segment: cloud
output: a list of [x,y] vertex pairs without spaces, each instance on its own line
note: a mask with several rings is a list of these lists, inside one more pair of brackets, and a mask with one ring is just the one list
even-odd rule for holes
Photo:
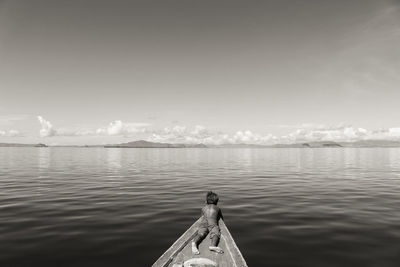
[[369,140],[370,139],[385,140],[400,140],[400,127],[395,127],[391,128],[385,129],[374,130],[376,131],[371,131]]
[[[321,124],[300,124],[298,129],[288,134],[281,136],[277,136],[270,134],[263,134],[255,133],[249,130],[242,130],[231,133],[226,133],[208,129],[204,126],[198,125],[191,127],[176,125],[172,127],[166,127],[162,129],[149,129],[150,124],[146,123],[128,123],[118,120],[112,122],[107,126],[99,128],[85,129],[73,129],[59,128],[55,129],[51,123],[40,116],[37,117],[41,126],[40,133],[40,137],[63,136],[121,136],[134,138],[139,136],[149,141],[157,142],[195,144],[202,143],[208,145],[231,144],[250,144],[271,145],[279,143],[294,143],[324,141],[336,141],[341,142],[365,140],[400,140],[400,127],[394,127],[385,129],[371,130],[342,124],[333,126],[328,126]],[[0,131],[0,136],[20,136],[19,132],[15,130]]]
[[389,135],[397,137],[400,137],[400,127],[396,127],[398,128],[389,128],[388,131]]
[[0,136],[5,137],[18,137],[23,135],[17,130],[0,130]]
[[280,138],[280,142],[287,143],[305,142],[322,141],[340,141],[345,142],[349,141],[372,140],[400,140],[400,127],[396,127],[392,128],[376,130],[369,130],[362,128],[358,127],[348,126],[338,125],[340,126],[333,126],[324,128],[310,129],[304,128],[298,129],[291,133]]
[[149,124],[145,123],[125,123],[119,120],[112,122],[107,126],[96,129],[71,129],[61,128],[55,129],[51,123],[51,122],[46,120],[42,117],[38,115],[38,119],[41,126],[40,133],[40,137],[65,136],[71,136],[69,137],[78,136],[129,136],[136,133],[145,132],[146,128]]
[[160,142],[166,142],[187,143],[197,143],[211,136],[203,126],[197,126],[191,130],[184,126],[177,125],[173,127],[167,127],[161,130],[154,130],[148,138],[149,141]]
[[117,121],[112,122],[106,127],[100,128],[95,131],[99,135],[110,135],[108,136],[122,135],[126,136],[132,134],[138,133],[140,132],[144,132],[146,128],[146,127],[150,125],[146,123],[125,123],[119,120],[115,120]]
[[252,132],[248,130],[243,132],[241,131],[236,132],[233,136],[231,143],[236,143],[234,144],[240,143],[244,143],[249,144],[247,143],[254,144],[269,144],[274,143],[277,139],[274,135],[270,134],[266,135],[262,135],[255,133]]
[[40,132],[39,133],[41,137],[49,137],[57,135],[57,131],[54,129],[52,124],[48,121],[43,118],[44,117],[39,116],[37,117],[41,126]]
[[368,136],[368,131],[362,128],[344,127],[330,127],[332,128],[320,129],[299,129],[295,131],[286,136],[283,136],[282,139],[287,142],[294,143],[298,142],[327,141],[352,141],[359,140],[363,139]]
[[277,136],[270,134],[263,134],[255,133],[249,130],[240,131],[230,134],[212,131],[200,125],[190,128],[182,126],[167,127],[160,131],[155,131],[148,137],[148,141],[158,142],[179,143],[202,143],[210,145],[229,144],[250,144],[271,145],[279,143],[295,143],[304,142],[327,141],[354,141],[370,139],[386,139],[390,140],[396,138],[400,138],[400,128],[392,128],[385,130],[375,131],[370,131],[363,128],[359,128],[346,125],[328,126],[320,124],[302,124],[304,128],[300,128],[290,134],[281,136]]
[[165,128],[161,131],[155,131],[148,139],[149,141],[158,142],[185,143],[193,144],[200,143],[211,145],[228,144],[240,144],[244,143],[251,144],[273,144],[277,138],[271,134],[267,135],[262,135],[254,133],[250,131],[239,131],[233,134],[222,133],[220,132],[211,131],[203,126],[198,125],[192,128],[189,128],[185,126],[175,126],[171,128],[169,127]]

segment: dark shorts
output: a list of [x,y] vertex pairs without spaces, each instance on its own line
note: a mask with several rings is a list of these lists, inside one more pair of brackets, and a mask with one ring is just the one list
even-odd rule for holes
[[221,235],[219,226],[217,225],[208,225],[205,223],[201,223],[199,227],[198,232],[199,235],[204,236],[210,233],[210,236],[211,240],[214,236],[218,236],[220,238]]

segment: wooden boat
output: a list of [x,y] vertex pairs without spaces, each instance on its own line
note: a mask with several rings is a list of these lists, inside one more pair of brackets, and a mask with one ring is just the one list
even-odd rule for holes
[[232,237],[223,220],[219,220],[219,224],[221,232],[221,238],[218,246],[224,250],[224,254],[220,254],[210,251],[209,248],[211,240],[208,236],[203,240],[199,246],[200,255],[193,255],[191,248],[191,243],[193,238],[196,234],[197,230],[202,218],[201,217],[182,235],[175,242],[151,267],[233,267],[248,267],[241,253]]

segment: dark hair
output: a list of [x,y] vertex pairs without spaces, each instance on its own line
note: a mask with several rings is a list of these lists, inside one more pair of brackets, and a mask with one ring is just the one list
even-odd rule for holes
[[211,191],[210,191],[208,192],[207,193],[206,198],[207,204],[213,204],[217,205],[217,204],[219,200],[219,196],[215,193]]

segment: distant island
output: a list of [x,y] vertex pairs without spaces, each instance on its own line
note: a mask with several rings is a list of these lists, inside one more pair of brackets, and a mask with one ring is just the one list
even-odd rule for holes
[[360,140],[362,141],[346,142],[323,141],[313,142],[298,143],[290,144],[277,144],[268,147],[283,148],[325,148],[352,147],[356,148],[369,147],[400,147],[400,141],[384,140]]
[[207,148],[207,146],[203,144],[180,144],[162,143],[152,142],[141,140],[138,141],[128,142],[129,143],[115,144],[106,145],[103,147],[108,148]]
[[126,143],[105,145],[104,148],[323,148],[358,147],[400,147],[400,141],[378,140],[366,140],[350,142],[341,142],[325,141],[309,142],[286,144],[265,145],[253,144],[227,144],[215,145],[193,144],[160,143],[141,140],[135,141]]
[[35,144],[28,144],[12,143],[0,143],[0,147],[47,147],[47,145],[41,143]]
[[232,148],[336,148],[347,147],[352,148],[373,147],[400,147],[400,141],[382,140],[360,140],[362,141],[346,142],[322,141],[310,142],[306,142],[286,144],[265,145],[245,144],[228,144],[215,146],[213,147]]
[[372,147],[400,147],[400,140],[365,140],[350,142],[319,141],[313,142],[303,142],[288,144],[262,145],[258,144],[243,144],[245,143],[233,144],[207,145],[201,143],[197,144],[167,143],[152,142],[143,140],[129,142],[118,144],[96,145],[47,145],[42,143],[34,144],[8,143],[0,143],[0,147],[65,147],[88,148],[365,148]]

